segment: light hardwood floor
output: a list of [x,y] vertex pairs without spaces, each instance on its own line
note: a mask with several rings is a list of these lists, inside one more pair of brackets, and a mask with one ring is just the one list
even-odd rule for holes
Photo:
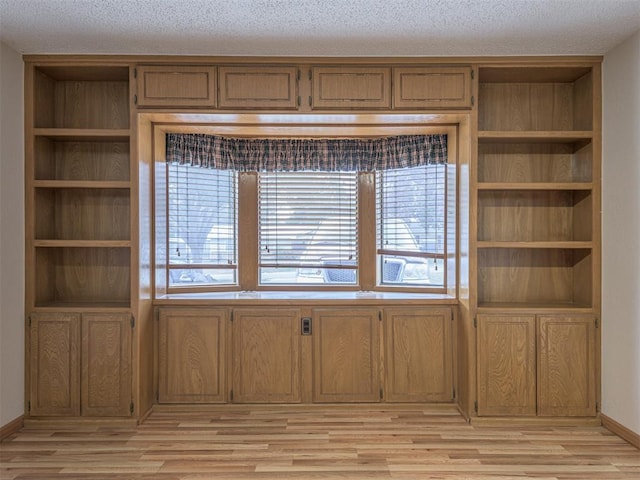
[[481,427],[467,424],[452,406],[422,408],[417,406],[327,406],[227,407],[192,409],[156,409],[142,426],[134,428],[72,426],[58,427],[30,426],[0,444],[0,479],[162,479],[370,479],[375,478],[467,480],[506,479],[640,479],[640,451],[601,427]]

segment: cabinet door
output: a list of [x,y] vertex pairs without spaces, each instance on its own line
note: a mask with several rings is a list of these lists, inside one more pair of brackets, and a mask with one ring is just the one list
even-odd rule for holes
[[451,309],[425,308],[395,308],[384,310],[385,332],[385,367],[386,377],[385,388],[387,401],[397,402],[451,401],[453,397],[452,372]]
[[79,361],[80,343],[80,314],[64,313],[33,313],[31,317],[30,342],[30,416],[76,416],[80,414],[80,365]]
[[297,67],[281,66],[277,67],[259,66],[252,67],[246,66],[225,66],[219,68],[219,81],[220,93],[219,104],[220,108],[249,109],[285,109],[294,110],[298,105],[297,72]]
[[421,108],[471,108],[471,67],[396,67],[394,71],[394,108],[404,109]]
[[238,403],[247,402],[300,402],[300,392],[300,315],[297,309],[256,309],[243,308],[234,310],[232,331],[233,341],[233,401]]
[[378,319],[378,310],[373,308],[342,308],[338,309],[321,308],[313,310],[313,325],[314,347],[313,355],[314,373],[314,384],[313,401],[318,402],[378,402],[381,398],[379,361],[380,357],[380,323]]
[[138,93],[137,106],[142,107],[205,107],[214,108],[216,104],[216,67],[204,66],[137,66],[137,89]]
[[516,316],[504,315],[478,315],[477,347],[478,363],[478,415],[536,415],[536,357],[535,316],[531,315]]
[[160,403],[205,403],[224,402],[226,398],[226,326],[228,319],[227,309],[216,309],[162,308],[160,312],[158,338],[158,399]]
[[595,319],[591,316],[560,316],[544,315],[538,317],[539,328],[538,375],[538,415],[569,416],[592,416],[596,414],[596,406]]
[[81,390],[82,406],[82,416],[129,416],[132,397],[131,340],[131,317],[129,313],[84,313],[82,317],[82,386]]
[[390,69],[377,67],[313,67],[312,72],[312,109],[387,109],[391,107],[391,94]]

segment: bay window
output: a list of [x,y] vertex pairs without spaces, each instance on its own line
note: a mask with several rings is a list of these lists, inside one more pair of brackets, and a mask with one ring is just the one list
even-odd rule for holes
[[197,134],[167,134],[166,201],[156,209],[157,225],[166,225],[166,233],[156,233],[159,253],[165,249],[170,253],[157,256],[157,263],[165,265],[167,293],[231,290],[315,290],[377,290],[446,292],[447,272],[453,266],[450,240],[454,226],[447,222],[456,183],[450,179],[455,172],[447,161],[447,135],[419,135],[371,138],[276,139],[234,138]]

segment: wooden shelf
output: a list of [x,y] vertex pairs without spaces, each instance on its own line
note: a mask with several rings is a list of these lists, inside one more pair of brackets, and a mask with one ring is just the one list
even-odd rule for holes
[[478,249],[489,248],[529,249],[589,249],[593,248],[593,242],[587,241],[478,241]]
[[128,240],[68,240],[41,239],[33,241],[36,248],[61,248],[68,247],[91,248],[129,248],[132,243]]
[[480,302],[478,306],[478,313],[491,313],[510,312],[517,311],[521,313],[532,313],[539,314],[551,312],[560,312],[564,311],[574,313],[593,313],[593,307],[584,304],[567,302],[547,303],[517,303],[495,302]]
[[70,141],[112,141],[117,142],[128,141],[130,137],[130,129],[121,129],[69,128],[34,128],[33,132],[35,136],[41,136],[49,138]]
[[96,302],[88,302],[56,301],[43,301],[45,302],[40,302],[35,305],[34,311],[49,312],[59,311],[70,312],[77,310],[82,313],[91,312],[101,312],[105,311],[112,312],[116,312],[120,311],[123,313],[130,312],[130,302],[108,302],[104,301]]
[[65,188],[69,189],[73,188],[94,189],[130,189],[130,182],[126,181],[96,181],[74,180],[35,180],[33,184],[35,188]]
[[517,190],[521,191],[526,190],[561,190],[576,191],[593,190],[593,183],[589,182],[566,182],[560,183],[526,182],[519,182],[515,183],[509,182],[481,182],[477,184],[478,190]]
[[591,141],[593,137],[593,131],[522,131],[480,130],[478,133],[478,139],[479,143],[585,143]]

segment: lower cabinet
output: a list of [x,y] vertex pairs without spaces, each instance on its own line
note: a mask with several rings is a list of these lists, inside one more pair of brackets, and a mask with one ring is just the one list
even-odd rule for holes
[[158,342],[158,400],[162,403],[217,403],[226,401],[226,328],[229,312],[225,309],[162,308],[159,315]]
[[514,316],[488,315],[479,315],[477,329],[478,381],[478,415],[536,415],[536,339],[535,316],[531,315]]
[[380,340],[379,310],[375,308],[318,308],[313,310],[313,369],[314,375],[313,402],[376,402],[382,399],[380,379]]
[[233,353],[232,402],[289,403],[300,402],[300,312],[296,309],[266,308],[239,308],[233,310],[232,342]]
[[[441,402],[453,400],[452,337],[452,313],[450,308],[414,307],[381,308],[375,307],[251,308],[161,307],[157,335],[158,347],[158,402],[163,403],[299,403],[304,398],[318,403],[381,402]],[[311,328],[301,329],[302,315]]]
[[450,308],[384,308],[385,344],[385,352],[386,366],[385,370],[386,400],[390,402],[441,402],[453,400],[452,343],[452,313]]
[[562,317],[543,315],[538,317],[539,342],[538,347],[538,414],[546,416],[596,416],[596,336],[595,319],[591,316],[570,316]]
[[131,335],[130,314],[126,313],[34,313],[30,316],[29,363],[29,416],[131,416],[130,407],[132,399]]
[[596,412],[596,333],[595,318],[591,315],[484,315],[478,315],[477,349],[478,367],[478,397],[477,412],[479,416],[514,415],[564,416],[594,416]]

